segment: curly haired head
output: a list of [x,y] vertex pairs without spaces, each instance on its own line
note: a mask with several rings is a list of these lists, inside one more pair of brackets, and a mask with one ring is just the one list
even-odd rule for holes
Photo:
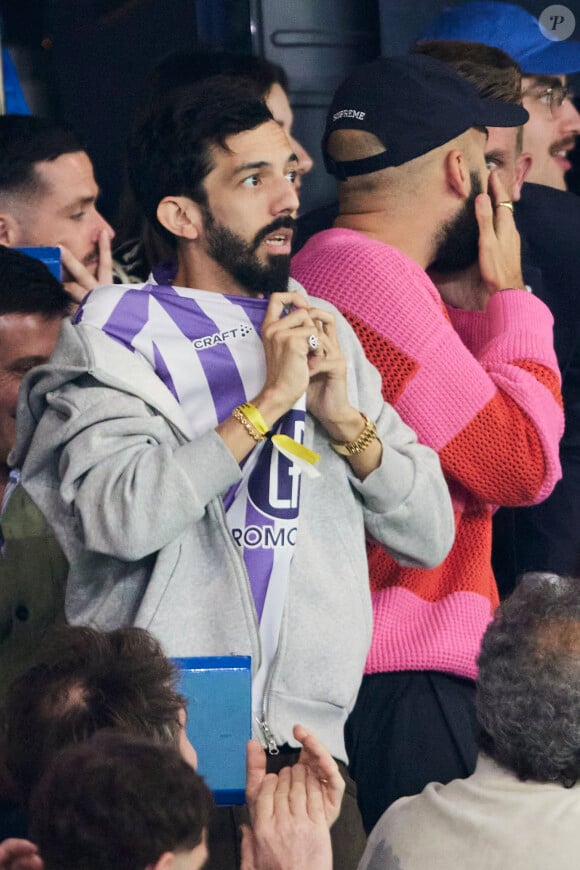
[[512,771],[522,780],[553,781],[570,788],[580,776],[580,583],[577,579],[549,574],[527,574],[509,599],[501,604],[485,634],[478,662],[477,705],[481,748],[498,763]]
[[113,728],[129,734],[147,737],[160,744],[177,745],[180,733],[180,713],[187,701],[177,690],[178,671],[175,665],[166,658],[158,641],[144,629],[129,627],[107,632],[86,626],[68,626],[57,633],[44,652],[43,661],[31,668],[12,684],[8,694],[4,718],[4,748],[6,763],[24,802],[28,801],[31,791],[49,760],[60,749],[87,739],[101,728]]
[[156,744],[150,740],[114,730],[105,730],[78,744],[70,745],[51,759],[32,798],[30,815],[31,835],[38,845],[46,870],[139,870],[156,867],[201,867],[207,852],[204,841],[213,806],[211,795],[205,783],[183,759],[174,747]]

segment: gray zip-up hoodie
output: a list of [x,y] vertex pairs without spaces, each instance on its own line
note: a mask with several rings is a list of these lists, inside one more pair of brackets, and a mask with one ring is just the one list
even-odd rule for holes
[[[189,423],[172,395],[145,361],[90,325],[65,323],[51,363],[34,370],[23,383],[17,419],[17,443],[10,462],[23,468],[22,484],[53,526],[70,566],[66,599],[67,616],[72,623],[91,623],[109,629],[132,623],[147,628],[159,638],[169,656],[249,654],[257,667],[261,653],[255,609],[243,557],[227,529],[221,495],[241,477],[239,466],[214,430],[192,439]],[[291,727],[298,721],[313,729],[336,758],[346,759],[342,730],[357,693],[371,637],[371,608],[365,547],[365,528],[402,564],[431,567],[443,560],[452,544],[454,529],[452,507],[436,453],[417,443],[415,434],[382,399],[380,376],[367,361],[355,334],[336,311],[339,341],[347,359],[350,402],[376,421],[383,446],[382,464],[361,483],[352,473],[346,460],[331,451],[325,430],[307,413],[305,443],[321,454],[319,479],[302,479],[299,525],[278,649],[266,681],[263,713],[276,742],[295,744]],[[328,303],[316,299],[313,304],[335,311]]]

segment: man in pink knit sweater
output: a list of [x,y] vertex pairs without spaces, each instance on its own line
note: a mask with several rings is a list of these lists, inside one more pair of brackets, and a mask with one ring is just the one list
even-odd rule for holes
[[[472,773],[476,759],[474,685],[479,644],[498,598],[490,562],[491,518],[495,506],[538,503],[549,494],[560,474],[557,446],[563,430],[559,375],[552,344],[552,317],[545,304],[524,290],[512,205],[495,173],[489,176],[484,157],[487,125],[508,127],[523,124],[527,115],[521,107],[503,105],[503,120],[482,120],[475,110],[476,90],[446,65],[430,57],[410,56],[377,60],[356,70],[335,94],[322,144],[327,169],[338,178],[340,213],[333,228],[314,236],[293,260],[293,274],[311,293],[328,298],[349,318],[371,360],[383,375],[383,393],[423,441],[438,451],[455,507],[456,542],[441,568],[426,571],[398,566],[378,544],[368,543],[374,612],[374,633],[363,684],[347,729],[347,745],[367,831],[395,798],[419,792],[430,780],[446,781]],[[464,269],[478,260],[481,278],[450,306],[425,273],[430,266],[443,274]]]

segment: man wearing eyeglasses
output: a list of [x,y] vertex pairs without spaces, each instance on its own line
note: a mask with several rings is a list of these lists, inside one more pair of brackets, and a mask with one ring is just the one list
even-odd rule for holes
[[523,72],[522,85],[523,104],[531,117],[524,128],[524,150],[532,153],[533,161],[527,181],[563,190],[567,189],[565,174],[571,167],[569,156],[580,133],[580,116],[574,105],[566,80],[567,75],[580,72],[580,42],[572,40],[553,40],[545,35],[539,20],[518,6],[493,0],[478,0],[445,9],[422,34],[421,39],[440,40],[456,40],[478,42],[504,50],[519,64]]
[[[577,136],[580,131],[580,116],[572,100],[573,95],[567,86],[565,76],[547,75],[523,76],[522,83],[523,103],[529,114],[529,120],[524,128],[524,147],[533,157],[528,181],[562,190],[567,190],[565,174],[571,167],[569,155],[575,146]],[[580,57],[580,44],[577,50]]]

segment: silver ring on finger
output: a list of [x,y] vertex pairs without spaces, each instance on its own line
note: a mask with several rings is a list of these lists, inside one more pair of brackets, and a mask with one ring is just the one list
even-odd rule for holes
[[312,333],[308,338],[308,344],[310,351],[315,352],[318,350],[320,342],[318,336]]

